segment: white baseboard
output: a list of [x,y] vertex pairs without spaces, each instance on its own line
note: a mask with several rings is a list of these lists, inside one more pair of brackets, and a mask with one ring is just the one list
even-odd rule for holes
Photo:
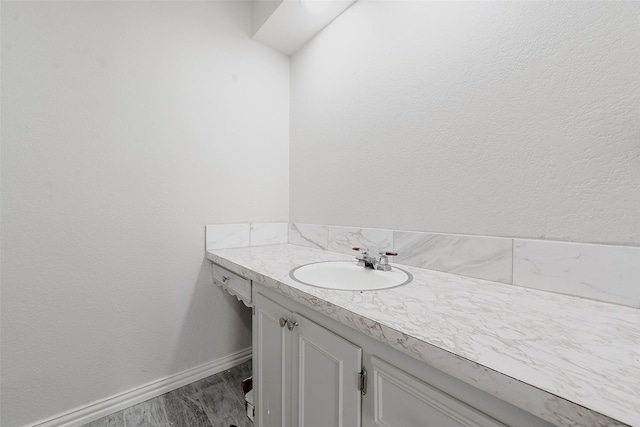
[[37,422],[33,424],[29,424],[23,427],[77,427],[150,399],[191,383],[231,368],[250,359],[252,354],[252,349],[250,347],[225,357],[162,379],[155,381],[116,395],[74,409]]

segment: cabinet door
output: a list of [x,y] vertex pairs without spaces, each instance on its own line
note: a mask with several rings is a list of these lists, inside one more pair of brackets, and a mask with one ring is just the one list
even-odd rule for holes
[[380,427],[505,427],[503,424],[448,395],[389,364],[373,356],[371,360],[372,369],[369,375],[371,383],[365,401],[365,425]]
[[290,427],[290,408],[288,404],[291,395],[290,370],[291,333],[286,326],[281,326],[280,319],[287,319],[291,317],[289,311],[256,293],[255,305],[256,311],[254,321],[254,352],[256,371],[257,375],[254,375],[254,386],[257,391],[257,398],[255,402],[256,420],[258,427]]
[[294,313],[294,319],[298,324],[293,330],[292,381],[293,385],[292,402],[292,423],[297,427],[359,427],[361,422],[361,392],[359,388],[359,376],[362,366],[362,350],[350,342],[309,320]]

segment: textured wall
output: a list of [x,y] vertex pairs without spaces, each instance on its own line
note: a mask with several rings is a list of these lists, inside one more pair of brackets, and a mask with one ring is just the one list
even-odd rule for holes
[[250,345],[250,310],[212,284],[204,255],[204,225],[208,223],[288,220],[288,58],[249,39],[249,4],[239,2],[2,2],[2,368],[1,375],[2,426],[14,427],[45,418],[226,356]]
[[290,220],[296,222],[535,238],[640,245],[640,2],[394,2],[362,0],[354,5],[291,59],[291,161]]

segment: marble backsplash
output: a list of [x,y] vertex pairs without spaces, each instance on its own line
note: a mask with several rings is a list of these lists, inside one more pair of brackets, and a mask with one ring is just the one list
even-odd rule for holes
[[347,254],[354,254],[352,247],[363,247],[372,250],[385,250],[397,252],[398,256],[390,260],[395,263],[547,291],[640,308],[640,247],[576,243],[555,241],[404,231],[283,222],[277,223],[207,225],[207,249],[214,249],[286,243]]
[[329,231],[328,250],[346,254],[354,254],[354,247],[368,248],[372,251],[392,251],[394,246],[393,235],[393,231],[389,230],[364,228],[340,227],[330,226]]
[[416,232],[394,231],[393,250],[398,253],[395,261],[402,264],[423,268],[505,283],[512,283],[512,239],[477,236],[454,235]]
[[513,284],[525,287],[544,290],[640,308],[640,247],[587,244],[566,242],[514,239],[514,248],[513,265],[514,271]]
[[288,228],[288,243],[318,249],[328,250],[328,231],[329,227],[324,225],[296,223],[289,223]]

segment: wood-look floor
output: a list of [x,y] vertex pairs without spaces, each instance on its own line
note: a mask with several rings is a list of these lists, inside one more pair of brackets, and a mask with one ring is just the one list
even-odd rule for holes
[[244,397],[240,386],[240,382],[251,375],[251,360],[227,371],[206,378],[116,413],[84,425],[83,427],[228,427],[232,425],[239,427],[252,427],[252,423],[246,416],[244,408]]

